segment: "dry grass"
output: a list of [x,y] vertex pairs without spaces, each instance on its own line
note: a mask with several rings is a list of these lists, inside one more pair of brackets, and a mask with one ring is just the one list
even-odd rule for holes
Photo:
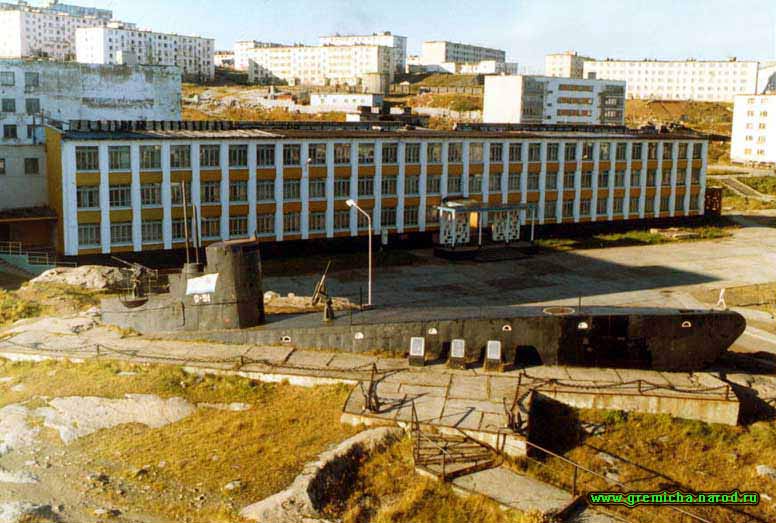
[[226,108],[222,110],[210,112],[206,112],[198,108],[184,106],[182,113],[183,120],[202,120],[217,121],[221,120],[242,121],[326,121],[345,122],[345,113],[333,112],[313,114],[290,112],[282,108],[276,108],[267,110],[263,109],[241,108]]
[[18,320],[35,317],[46,314],[65,315],[77,313],[98,305],[101,298],[108,294],[79,287],[60,284],[27,284],[15,291],[8,291],[0,289],[0,327],[8,325]]
[[340,504],[329,507],[329,512],[332,516],[341,518],[344,523],[397,523],[411,521],[415,523],[509,523],[529,523],[542,521],[537,516],[524,515],[515,511],[504,511],[495,503],[481,496],[462,498],[457,496],[449,486],[415,474],[411,454],[411,442],[406,438],[367,460],[357,473],[354,484],[354,493]]
[[452,94],[423,94],[410,99],[409,104],[412,107],[424,107],[443,108],[455,111],[475,111],[482,110],[483,106],[483,97],[476,95]]
[[574,250],[644,245],[651,245],[723,238],[731,235],[730,228],[710,225],[701,227],[685,228],[680,228],[680,232],[690,232],[698,234],[698,238],[686,239],[673,239],[658,233],[653,233],[647,230],[635,230],[618,233],[600,234],[568,238],[550,238],[537,240],[536,244],[541,247],[557,250]]

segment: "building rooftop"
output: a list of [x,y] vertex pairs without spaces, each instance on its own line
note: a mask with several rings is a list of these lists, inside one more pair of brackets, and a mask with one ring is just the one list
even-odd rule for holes
[[438,139],[489,138],[517,139],[534,138],[578,138],[647,139],[651,138],[663,140],[686,139],[708,139],[707,135],[682,127],[666,128],[644,127],[635,129],[619,126],[560,124],[548,125],[512,124],[458,124],[454,130],[439,130],[410,126],[400,122],[332,122],[310,121],[266,121],[250,122],[228,121],[92,121],[77,120],[68,122],[50,125],[63,133],[65,140],[108,140],[239,139],[262,139],[281,140],[286,139],[379,138]]

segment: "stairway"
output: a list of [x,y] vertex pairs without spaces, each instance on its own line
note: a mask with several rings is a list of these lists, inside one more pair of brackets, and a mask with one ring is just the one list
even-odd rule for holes
[[24,269],[1,258],[0,259],[0,271],[7,274],[28,280],[38,275]]
[[450,481],[458,477],[497,466],[499,461],[496,455],[491,449],[464,435],[449,435],[418,428],[413,435],[415,469],[429,473],[444,481]]

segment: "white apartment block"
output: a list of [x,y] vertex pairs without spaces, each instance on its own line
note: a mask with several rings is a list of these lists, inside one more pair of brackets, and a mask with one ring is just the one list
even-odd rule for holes
[[316,108],[322,111],[331,111],[352,112],[356,111],[361,107],[381,107],[383,103],[383,96],[379,94],[359,93],[312,93],[310,96],[310,107]]
[[406,66],[407,50],[407,37],[393,34],[389,31],[367,35],[342,35],[338,34],[319,37],[319,45],[332,45],[336,46],[359,45],[373,45],[391,47],[393,50],[393,69],[397,72],[403,72]]
[[471,63],[445,62],[446,63],[423,66],[424,70],[431,72],[447,72],[453,74],[475,74],[490,75],[497,74],[518,75],[518,62],[501,62],[494,60],[483,60],[483,61]]
[[241,71],[248,71],[250,66],[250,61],[249,52],[256,48],[271,47],[285,47],[284,44],[269,42],[262,42],[254,40],[244,40],[235,42],[233,50],[234,54],[234,68]]
[[234,51],[216,51],[214,54],[214,65],[217,67],[234,68]]
[[734,110],[731,147],[731,161],[738,163],[757,163],[776,164],[776,94],[768,94],[764,95],[736,95],[734,102]]
[[483,123],[560,124],[581,124],[624,125],[625,82],[521,75],[513,76],[485,76]]
[[291,85],[339,85],[364,86],[373,84],[373,75],[382,77],[391,83],[393,79],[393,48],[373,45],[327,46],[305,46],[299,45],[283,47],[257,47],[246,51],[249,63],[249,82],[254,83],[270,84],[280,81],[286,82]]
[[43,7],[33,7],[22,1],[17,4],[0,3],[0,58],[46,57],[58,60],[72,59],[75,55],[76,30],[80,28],[100,27],[106,25],[112,18],[112,11],[62,4],[51,0]]
[[181,99],[180,73],[177,68],[157,66],[109,66],[64,62],[21,60],[0,60],[0,145],[30,145],[41,139],[43,124],[50,121],[89,120],[181,120]]
[[592,58],[581,56],[576,51],[566,51],[561,53],[555,53],[546,55],[545,60],[545,75],[549,76],[569,78],[584,78],[584,61],[593,60]]
[[166,65],[179,67],[184,79],[212,80],[215,74],[214,55],[214,39],[168,33],[160,33],[147,30],[141,30],[131,25],[113,22],[104,27],[83,28],[76,30],[76,58],[78,62],[96,64],[113,64],[130,63],[127,58],[136,59],[138,64],[149,65]]
[[460,43],[445,41],[425,41],[422,45],[421,63],[425,65],[441,64],[450,62],[461,63],[478,63],[487,60],[493,60],[499,62],[505,62],[505,51],[496,49]]

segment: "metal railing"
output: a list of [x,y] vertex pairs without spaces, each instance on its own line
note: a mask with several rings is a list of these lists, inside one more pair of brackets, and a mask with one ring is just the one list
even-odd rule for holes
[[76,267],[77,263],[59,261],[56,256],[48,252],[42,251],[37,251],[25,246],[21,241],[0,241],[0,254],[19,256],[26,256],[30,265],[51,266]]

